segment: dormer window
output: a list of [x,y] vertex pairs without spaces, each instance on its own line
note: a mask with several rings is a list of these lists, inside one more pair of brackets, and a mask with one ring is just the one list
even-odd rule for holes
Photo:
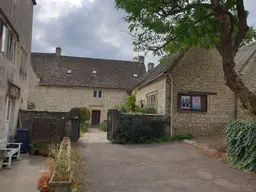
[[67,73],[66,71],[67,74],[72,74],[72,70],[71,69],[67,69]]
[[94,68],[92,71],[92,76],[96,76],[97,74],[97,72]]
[[134,73],[136,74],[133,74],[133,78],[138,78],[138,74]]

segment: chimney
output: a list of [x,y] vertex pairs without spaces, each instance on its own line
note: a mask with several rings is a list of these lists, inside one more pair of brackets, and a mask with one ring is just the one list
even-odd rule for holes
[[59,56],[57,57],[61,56],[62,49],[60,47],[56,47],[56,56]]
[[140,64],[144,64],[145,58],[144,56],[140,56],[138,57],[138,61]]
[[148,71],[149,71],[153,69],[154,69],[154,63],[150,62],[149,64],[148,62]]

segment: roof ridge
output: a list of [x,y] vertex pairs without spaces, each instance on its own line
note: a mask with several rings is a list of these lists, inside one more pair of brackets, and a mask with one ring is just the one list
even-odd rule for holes
[[[108,61],[121,62],[125,62],[136,63],[137,65],[138,61],[122,60],[112,59],[96,58],[90,57],[74,56],[61,55],[61,57],[66,58],[71,58],[84,59],[99,60]],[[49,53],[35,52],[31,52],[32,55],[55,55],[55,53]]]

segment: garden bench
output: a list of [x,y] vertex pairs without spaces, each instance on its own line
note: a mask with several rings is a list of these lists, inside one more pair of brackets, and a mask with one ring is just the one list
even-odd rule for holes
[[[7,165],[8,168],[11,168],[11,164],[12,158],[16,158],[16,159],[20,160],[20,151],[22,143],[8,143],[7,141],[7,137],[4,137],[6,138],[0,140],[0,150],[5,152],[4,159],[3,159],[4,161],[7,157],[7,162],[3,161],[2,164],[3,165]],[[0,162],[1,164],[1,160]]]

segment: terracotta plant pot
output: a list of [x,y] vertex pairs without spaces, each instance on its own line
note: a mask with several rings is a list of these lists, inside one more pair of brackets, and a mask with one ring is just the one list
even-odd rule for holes
[[49,187],[47,186],[43,187],[41,187],[40,190],[40,192],[50,192],[49,189]]

